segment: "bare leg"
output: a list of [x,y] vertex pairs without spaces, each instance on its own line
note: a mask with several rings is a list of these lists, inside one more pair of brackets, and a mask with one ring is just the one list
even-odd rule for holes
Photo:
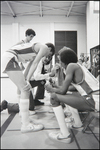
[[[77,93],[72,93],[74,94],[68,94],[64,95],[56,94],[57,98],[59,102],[62,102],[72,107],[82,111],[90,110],[91,111],[92,110],[89,105],[87,105],[86,101],[85,103],[85,98],[81,96]],[[91,99],[90,101],[93,106],[95,107],[95,102]]]
[[25,132],[23,133],[33,131],[38,131],[42,129],[43,129],[43,125],[42,124],[38,125],[34,125],[30,123],[29,114],[29,101],[30,87],[25,80],[23,73],[20,71],[11,71],[7,72],[7,73],[9,77],[12,81],[19,89],[21,92],[20,106],[21,120],[22,125],[21,128],[21,132]]
[[[53,107],[54,111],[55,111],[60,104],[62,102],[72,107],[70,107],[72,114],[73,112],[73,116],[75,121],[75,125],[79,127],[83,124],[82,123],[79,116],[77,109],[80,110],[84,111],[88,110],[92,110],[91,109],[85,102],[84,98],[82,96],[75,94],[71,94],[63,95],[52,93],[51,96],[51,103]],[[64,126],[60,125],[60,121],[58,122],[62,133],[64,133],[65,128],[62,127]],[[62,117],[59,113],[55,113],[57,119],[58,117],[60,118]],[[91,98],[91,103],[94,104],[94,102]],[[62,118],[62,122],[65,122],[64,118],[63,120]],[[58,112],[60,112],[59,110]]]
[[27,84],[24,77],[23,73],[20,71],[11,71],[7,72],[7,73],[9,77],[13,82],[18,87],[21,92],[20,103],[20,111],[22,124],[27,125],[29,124],[29,110],[28,112],[29,108],[29,90],[28,89],[24,90],[24,87],[28,85]]

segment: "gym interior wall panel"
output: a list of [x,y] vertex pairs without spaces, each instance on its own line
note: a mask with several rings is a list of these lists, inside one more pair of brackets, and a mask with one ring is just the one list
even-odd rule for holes
[[99,40],[100,35],[99,37],[100,30],[99,32],[100,26],[100,24],[99,26],[100,22],[99,23],[100,15],[99,17],[100,13],[99,11],[95,12],[94,10],[95,6],[95,2],[96,3],[98,4],[98,8],[99,8],[99,0],[98,3],[97,2],[98,1],[89,1],[87,5],[86,12],[86,23],[87,21],[86,25],[86,29],[87,33],[86,32],[87,36],[87,53],[90,53],[90,49],[100,44],[100,38]]

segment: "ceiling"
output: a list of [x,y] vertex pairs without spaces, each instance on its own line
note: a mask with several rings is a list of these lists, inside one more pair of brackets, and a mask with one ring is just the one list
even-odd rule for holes
[[73,16],[85,16],[86,14],[86,6],[88,1],[1,1],[1,15],[4,16],[12,17],[29,16],[37,16],[41,17],[48,16],[64,16],[68,17]]

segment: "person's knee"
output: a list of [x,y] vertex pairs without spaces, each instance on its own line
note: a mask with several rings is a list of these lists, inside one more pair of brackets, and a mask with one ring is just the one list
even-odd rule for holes
[[26,85],[21,88],[21,92],[24,93],[30,94],[31,84],[30,86],[29,82],[26,82]]
[[56,107],[60,105],[60,103],[57,97],[56,93],[52,93],[50,99],[50,101],[53,107]]

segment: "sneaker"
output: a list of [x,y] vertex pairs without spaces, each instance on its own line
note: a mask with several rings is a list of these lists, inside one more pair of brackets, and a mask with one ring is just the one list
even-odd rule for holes
[[77,130],[81,132],[83,129],[83,125],[79,127],[76,127],[72,124],[67,123],[67,127],[71,129]]
[[44,102],[40,102],[39,100],[34,100],[34,102],[35,106],[42,105],[44,105]]
[[67,143],[67,144],[71,143],[72,140],[71,135],[70,133],[67,137],[62,137],[64,136],[60,133],[49,133],[49,137],[51,140],[55,140],[59,142]]
[[21,130],[22,133],[33,132],[39,131],[43,129],[45,127],[41,124],[36,124],[30,123],[26,126],[22,125]]
[[32,111],[29,110],[29,115],[33,115],[37,113],[33,110],[34,111]]

